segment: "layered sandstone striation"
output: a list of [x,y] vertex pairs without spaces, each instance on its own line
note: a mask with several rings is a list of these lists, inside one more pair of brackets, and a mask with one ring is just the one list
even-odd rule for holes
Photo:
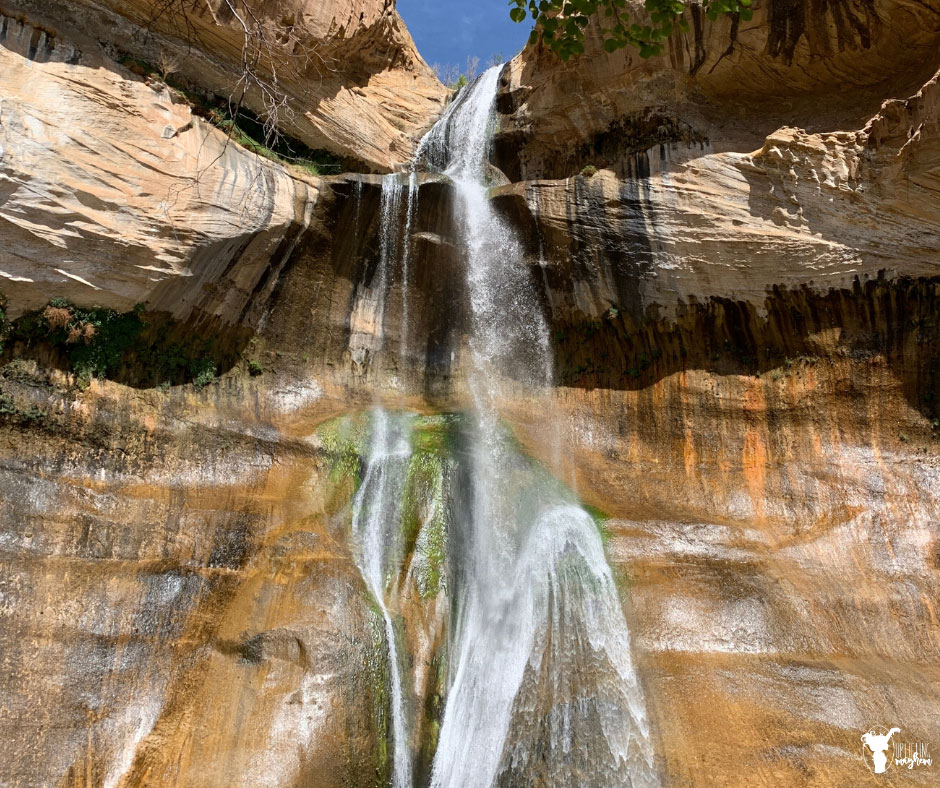
[[[923,208],[935,200],[935,166],[925,156],[913,162],[907,135],[932,133],[917,120],[904,126],[903,140],[875,139],[871,130],[885,121],[880,114],[860,131],[811,134],[800,129],[782,128],[767,138],[760,150],[750,153],[689,151],[681,144],[662,143],[629,157],[631,177],[621,178],[610,170],[561,180],[525,181],[497,188],[493,197],[508,215],[528,230],[530,247],[555,284],[565,278],[565,286],[552,285],[553,311],[575,310],[596,317],[612,306],[641,320],[654,305],[662,313],[673,313],[678,305],[719,296],[762,304],[770,288],[809,285],[818,290],[849,286],[856,277],[935,274],[937,218]],[[607,286],[581,285],[595,279]]]
[[314,149],[325,148],[359,166],[385,172],[408,160],[415,138],[442,108],[446,91],[418,54],[409,33],[392,5],[382,0],[322,2],[306,0],[273,3],[215,0],[194,3],[187,0],[114,0],[63,4],[43,1],[6,4],[9,11],[39,22],[57,39],[82,39],[81,48],[95,48],[94,29],[108,30],[106,42],[112,52],[126,54],[168,70],[200,91],[244,102],[245,106]]
[[[858,737],[887,714],[910,736],[935,736],[940,634],[934,608],[940,577],[937,561],[938,432],[912,403],[904,383],[916,363],[877,353],[852,357],[830,339],[815,357],[804,357],[751,376],[700,370],[676,373],[637,389],[568,389],[558,395],[564,411],[566,445],[576,459],[578,490],[611,517],[609,551],[627,588],[637,655],[661,749],[663,773],[676,785],[853,785],[864,779]],[[528,403],[519,403],[514,417],[533,452],[543,443],[545,430]],[[897,785],[926,785],[932,777],[895,771]]]
[[0,281],[14,316],[59,296],[125,311],[141,301],[185,319],[197,311],[235,321],[249,308],[249,301],[294,235],[309,223],[319,188],[316,179],[296,177],[279,165],[240,148],[212,125],[193,115],[191,106],[164,84],[146,84],[99,54],[74,64],[76,50],[64,41],[53,42],[43,30],[9,17],[1,17],[5,34],[0,53],[4,76],[0,131],[2,194]]
[[0,55],[4,76],[0,131],[2,193],[0,287],[9,297],[13,316],[58,297],[125,310],[142,301],[186,319],[196,310],[236,321],[249,306],[249,300],[292,235],[308,224],[319,187],[315,179],[293,177],[285,168],[239,148],[220,131],[193,114],[191,107],[164,85],[148,84],[100,63],[69,64],[72,50],[61,41],[53,48],[43,33],[30,60],[31,42],[39,29],[3,16],[6,33]]
[[[631,48],[609,55],[603,51],[599,24],[589,29],[585,56],[565,64],[543,46],[528,46],[507,68],[500,108],[503,115],[497,140],[498,162],[512,178],[566,178],[587,165],[624,171],[629,155],[662,143],[678,143],[685,147],[707,145],[709,150],[749,152],[761,147],[764,138],[785,125],[820,133],[861,128],[886,98],[910,96],[939,68],[940,4],[895,2],[891,0],[843,0],[819,5],[803,0],[770,0],[756,4],[753,19],[746,23],[725,15],[711,23],[695,5],[686,12],[689,32],[677,32],[668,42],[663,56],[644,60]],[[643,17],[642,3],[628,3],[627,12]]]
[[[195,786],[372,785],[383,765],[375,742],[382,738],[382,685],[372,677],[382,651],[330,491],[327,456],[313,437],[315,425],[343,408],[342,398],[311,381],[273,387],[244,385],[205,397],[93,385],[79,403],[57,377],[31,376],[28,368],[8,369],[4,372],[3,485],[3,586],[17,598],[3,607],[3,780],[11,785],[188,785]],[[33,412],[28,430],[16,413]],[[59,467],[54,480],[42,481],[51,466]]]
[[[190,97],[240,98],[263,118],[267,109],[258,84],[275,91],[277,130],[315,148],[325,148],[362,167],[386,171],[409,158],[414,139],[440,110],[444,90],[418,55],[397,14],[378,3],[354,10],[341,4],[302,4],[256,17],[264,43],[255,81],[240,82],[241,48],[247,38],[225,6],[186,5],[186,17],[171,4],[56,4],[40,2],[0,7],[0,58],[5,79],[0,117],[0,192],[2,196],[0,282],[14,316],[59,297],[125,310],[143,301],[182,320],[205,315],[224,323],[257,323],[281,266],[310,220],[320,187],[316,176],[251,154],[193,112]],[[130,70],[139,61],[150,61],[188,86],[189,95],[155,78],[142,79]],[[97,28],[111,31],[104,42],[91,33]]]

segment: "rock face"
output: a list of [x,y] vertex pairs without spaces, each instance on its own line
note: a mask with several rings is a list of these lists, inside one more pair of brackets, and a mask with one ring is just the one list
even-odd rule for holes
[[[784,125],[822,132],[861,128],[887,97],[904,97],[916,91],[939,67],[940,5],[931,1],[914,4],[889,0],[840,0],[819,5],[803,0],[768,0],[756,4],[753,20],[745,24],[724,16],[711,23],[695,7],[686,12],[690,31],[673,35],[663,56],[645,61],[632,50],[604,54],[598,26],[589,30],[586,55],[565,65],[542,46],[528,47],[512,61],[504,77],[500,131],[497,141],[498,162],[513,180],[568,177],[588,165],[626,172],[630,155],[663,143],[676,143],[683,147],[706,145],[708,150],[749,152],[761,147],[764,138]],[[628,11],[643,16],[642,3],[628,3]]]
[[[557,386],[540,395],[506,380],[499,411],[524,449],[552,469],[550,446],[562,446],[575,471],[565,482],[606,517],[608,555],[618,575],[663,784],[689,786],[855,786],[867,779],[859,737],[874,725],[898,726],[904,741],[940,742],[939,530],[940,494],[940,235],[937,14],[932,3],[765,3],[732,40],[729,20],[696,25],[659,60],[641,63],[629,52],[562,65],[543,52],[527,49],[505,72],[494,161],[513,182],[491,189],[491,201],[517,231],[550,334]],[[350,504],[365,463],[361,441],[339,438],[335,420],[382,403],[432,416],[466,407],[468,293],[452,186],[438,174],[418,177],[415,203],[383,200],[383,179],[374,173],[308,178],[234,146],[165,88],[125,74],[93,46],[8,18],[1,27],[0,284],[14,316],[57,296],[124,309],[140,300],[183,319],[208,315],[255,334],[242,363],[210,387],[142,391],[99,380],[80,392],[33,347],[10,349],[0,370],[0,783],[16,786],[386,786],[390,722],[385,635],[350,542]],[[426,785],[445,699],[448,599],[424,510],[409,499],[418,526],[391,583],[407,658],[417,784]],[[327,4],[302,17],[317,40],[357,41],[398,24],[377,6]],[[374,73],[356,103],[322,104],[292,132],[343,127],[381,81]],[[432,488],[459,462],[460,446],[437,442],[418,481]],[[930,785],[935,770],[894,771],[894,785]],[[59,9],[64,31],[92,6]],[[384,170],[347,140],[334,147]],[[389,267],[382,269],[390,245],[409,250]],[[400,125],[402,140],[432,118]],[[377,125],[402,123],[390,110]]]
[[417,52],[393,4],[381,0],[321,2],[310,0],[270,3],[221,0],[194,3],[183,0],[115,0],[63,4],[42,1],[6,4],[10,11],[24,13],[56,35],[44,37],[44,42],[82,38],[81,52],[96,46],[84,36],[96,29],[108,29],[107,43],[112,52],[152,63],[191,83],[199,91],[237,100],[243,96],[245,105],[262,117],[276,108],[279,128],[315,149],[325,148],[355,164],[372,170],[388,171],[409,158],[414,138],[441,111],[446,91]]
[[[375,744],[381,736],[382,707],[371,671],[382,642],[374,643],[368,608],[330,500],[324,452],[305,440],[339,402],[312,383],[271,391],[232,390],[215,404],[184,398],[171,405],[163,396],[92,388],[76,411],[71,395],[17,383],[6,372],[4,394],[22,404],[37,394],[43,440],[5,416],[2,520],[4,537],[2,583],[17,599],[3,606],[3,780],[10,785],[187,785],[196,786],[371,785],[381,764]],[[56,481],[45,487],[35,474],[52,463],[60,466]],[[256,418],[239,404],[255,399]],[[59,516],[46,510],[55,498]]]
[[[27,15],[0,15],[0,53],[5,79],[0,135],[3,211],[0,274],[14,316],[62,295],[124,311],[140,301],[184,319],[203,314],[230,324],[243,319],[254,325],[263,313],[266,296],[299,235],[309,224],[319,187],[317,179],[250,154],[193,113],[186,96],[155,79],[142,80],[122,65],[131,57],[167,64],[198,91],[229,95],[240,44],[232,14],[191,12],[191,31],[170,6],[161,14],[146,4],[47,4],[30,2]],[[259,70],[297,61],[301,49],[319,53],[302,68],[283,68],[278,86],[289,101],[281,113],[285,132],[381,170],[409,159],[414,138],[439,110],[444,90],[419,58],[397,14],[376,3],[363,8],[318,3],[280,9],[281,17],[259,17],[265,37],[280,42],[270,61],[262,61]],[[106,48],[87,33],[99,25],[112,31]],[[152,18],[153,35],[142,38],[133,23]],[[262,101],[249,90],[245,102],[263,113]],[[318,69],[329,66],[329,79],[312,87]]]
[[635,177],[621,180],[611,170],[564,180],[526,181],[499,188],[494,195],[503,210],[530,233],[530,248],[552,283],[546,295],[556,315],[571,311],[592,320],[611,310],[627,313],[638,326],[648,317],[673,315],[695,303],[719,297],[751,303],[763,310],[771,290],[810,287],[818,291],[851,287],[855,279],[936,275],[937,220],[923,208],[936,202],[936,163],[926,151],[936,130],[935,113],[924,108],[935,99],[936,83],[933,79],[915,97],[897,106],[890,104],[859,131],[811,134],[800,129],[782,128],[767,138],[761,149],[751,154],[710,153],[667,142],[633,155],[627,162]]
[[238,320],[294,235],[308,224],[319,188],[317,180],[294,177],[283,167],[239,148],[217,129],[193,115],[190,107],[164,85],[148,85],[126,72],[108,70],[105,59],[82,54],[83,63],[72,63],[76,50],[60,39],[54,46],[46,32],[10,17],[1,17],[5,34],[0,53],[5,85],[0,120],[0,181],[2,192],[0,285],[10,298],[13,316],[60,296],[125,311],[141,301],[185,319],[195,311]]

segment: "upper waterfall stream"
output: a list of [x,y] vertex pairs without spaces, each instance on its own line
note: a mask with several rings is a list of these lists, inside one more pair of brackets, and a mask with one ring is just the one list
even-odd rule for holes
[[[487,164],[500,69],[494,66],[463,91],[421,143],[415,159],[445,173],[455,190],[454,230],[464,256],[470,320],[467,379],[472,409],[461,421],[459,459],[464,470],[454,496],[447,540],[450,610],[446,698],[429,781],[434,788],[483,788],[535,784],[591,788],[658,785],[642,694],[632,662],[629,632],[597,524],[556,477],[525,456],[498,415],[498,406],[507,386],[523,387],[543,403],[553,378],[549,330],[517,236],[509,223],[495,212],[487,195]],[[364,479],[354,501],[353,528],[362,574],[383,615],[388,646],[391,695],[393,787],[402,788],[416,784],[409,724],[403,699],[400,648],[387,600],[401,571],[398,521],[410,454],[408,420],[377,409],[373,417]],[[410,173],[405,232],[399,230],[402,176],[387,176],[383,183],[380,267],[371,297],[386,299],[396,254],[402,259],[402,349],[407,342],[409,235],[417,201],[417,175]],[[374,302],[373,313],[381,324],[384,308]],[[548,455],[563,456],[558,445]]]

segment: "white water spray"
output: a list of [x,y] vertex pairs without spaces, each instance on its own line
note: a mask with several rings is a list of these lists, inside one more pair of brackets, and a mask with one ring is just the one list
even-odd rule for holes
[[[413,419],[410,415],[395,415],[376,407],[371,418],[371,435],[364,478],[353,502],[352,533],[358,568],[382,615],[388,656],[392,745],[392,788],[413,788],[412,758],[397,638],[388,603],[397,593],[397,578],[401,563],[399,530],[401,501],[410,457]],[[400,217],[403,182],[397,174],[383,176],[380,206],[380,254],[377,269],[371,283],[358,297],[350,321],[350,349],[353,359],[360,364],[385,345],[385,310],[392,277],[399,257]],[[414,185],[409,188],[408,225],[413,214]],[[361,183],[357,183],[357,228]],[[403,240],[407,251],[409,231],[406,227]],[[407,287],[402,282],[403,298]]]
[[[474,407],[463,434],[467,464],[460,519],[453,525],[448,550],[455,576],[449,590],[454,596],[448,692],[431,778],[433,788],[489,788],[537,783],[568,788],[652,788],[658,785],[642,694],[632,662],[629,633],[596,523],[565,488],[523,455],[499,420],[497,406],[522,391],[546,393],[554,378],[548,326],[517,235],[493,208],[487,193],[488,158],[499,69],[493,68],[465,90],[423,140],[415,157],[443,171],[454,184],[458,245],[465,250],[471,321],[468,381]],[[375,410],[365,475],[353,504],[353,532],[361,574],[381,611],[388,645],[393,755],[392,788],[414,788],[414,775],[398,645],[388,602],[399,593],[401,512],[415,417]],[[408,178],[408,200],[402,246],[398,227],[404,179],[393,174],[382,181],[380,266],[364,298],[371,319],[372,350],[384,343],[384,306],[395,264],[401,259],[402,308],[400,344],[403,363],[408,349],[408,301],[411,227],[417,208],[418,180],[414,166]],[[554,419],[546,395],[539,402],[548,422]],[[561,457],[560,443],[552,453]]]
[[[384,347],[385,333],[385,311],[390,282],[398,259],[399,241],[399,220],[403,187],[400,177],[394,174],[383,176],[380,209],[380,254],[377,268],[370,282],[358,292],[349,320],[350,331],[349,346],[351,357],[357,365],[361,365]],[[357,191],[357,201],[361,197]],[[357,202],[357,226],[358,222],[358,206]]]
[[382,409],[375,409],[371,422],[372,431],[365,475],[353,502],[352,528],[359,569],[383,617],[388,653],[388,668],[390,676],[393,761],[392,788],[413,788],[412,763],[409,736],[396,634],[386,599],[397,592],[397,579],[402,557],[398,552],[401,502],[411,451],[412,416],[407,415],[394,417]]
[[408,362],[409,310],[408,295],[410,291],[410,264],[412,244],[411,239],[411,231],[417,207],[418,195],[418,180],[416,170],[412,168],[408,176],[408,199],[402,246],[402,279],[401,283],[402,305],[400,332],[400,358],[403,365]]
[[658,786],[642,695],[632,663],[629,634],[596,524],[562,487],[525,460],[499,422],[496,408],[508,380],[534,388],[551,385],[553,374],[547,326],[516,235],[487,199],[487,156],[500,68],[488,70],[459,97],[421,143],[419,155],[448,174],[454,183],[461,244],[467,251],[467,277],[472,319],[469,384],[475,407],[469,437],[472,468],[469,516],[455,541],[462,580],[458,588],[450,667],[452,675],[430,783],[436,788],[491,788],[499,784],[542,784],[585,787]]

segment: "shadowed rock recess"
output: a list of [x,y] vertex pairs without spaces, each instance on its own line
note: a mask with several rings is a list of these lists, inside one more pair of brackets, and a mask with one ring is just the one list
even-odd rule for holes
[[[391,3],[374,0],[0,2],[0,784],[9,788],[183,786],[190,788],[795,786],[936,785],[940,766],[940,0],[755,0],[753,19],[708,19],[695,4],[660,58],[603,52],[599,29],[589,29],[585,56],[563,63],[536,44],[448,101]],[[254,86],[235,122],[219,115],[237,91],[245,20],[264,35],[258,74],[281,89],[280,154],[231,126],[255,127],[269,105]],[[875,776],[861,736],[875,727],[929,747],[934,763]]]

